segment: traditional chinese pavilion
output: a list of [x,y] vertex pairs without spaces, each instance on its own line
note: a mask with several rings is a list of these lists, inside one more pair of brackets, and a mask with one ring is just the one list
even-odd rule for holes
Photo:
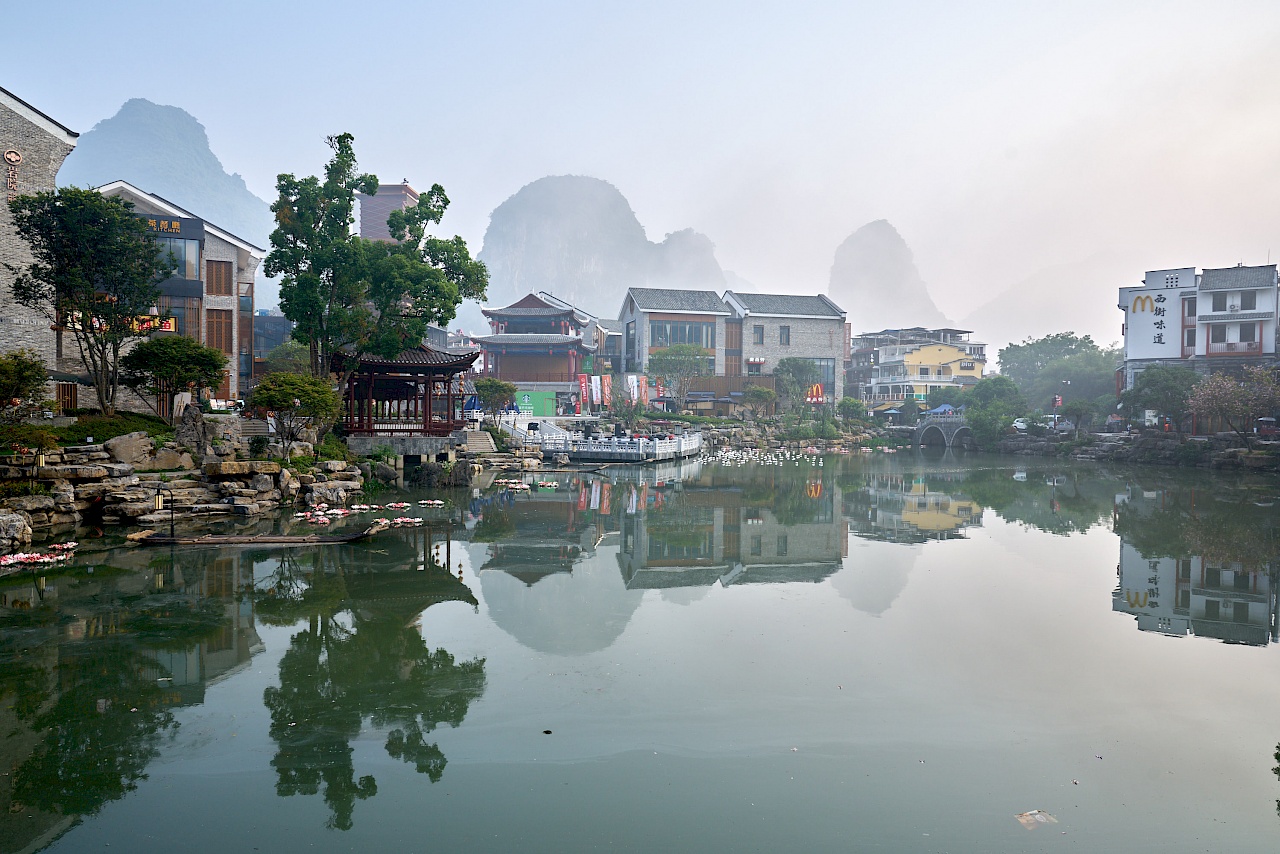
[[594,338],[597,327],[593,317],[548,295],[530,294],[508,307],[481,309],[490,322],[492,335],[472,338],[485,355],[486,374],[511,382],[574,382],[579,373],[592,373],[593,358],[597,348]]
[[358,368],[349,381],[344,404],[343,424],[347,436],[446,436],[465,427],[463,413],[465,376],[479,356],[479,352],[457,355],[424,344],[402,352],[392,360],[368,355],[360,357]]

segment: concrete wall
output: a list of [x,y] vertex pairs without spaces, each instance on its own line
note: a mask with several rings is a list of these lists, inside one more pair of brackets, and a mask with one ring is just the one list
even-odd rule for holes
[[[765,359],[760,372],[771,375],[782,358],[833,359],[835,367],[835,388],[825,392],[830,400],[837,401],[844,396],[844,372],[843,368],[844,340],[844,321],[839,318],[812,318],[757,315],[752,314],[743,318],[743,368],[745,374],[749,359]],[[790,345],[780,344],[780,330],[782,326],[790,326]],[[754,331],[756,326],[764,326],[764,344],[755,344]]]

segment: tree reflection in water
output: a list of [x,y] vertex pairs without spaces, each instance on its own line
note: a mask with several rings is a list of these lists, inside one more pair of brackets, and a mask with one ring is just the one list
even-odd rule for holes
[[435,565],[422,572],[352,571],[351,559],[336,558],[325,566],[326,557],[313,555],[309,585],[297,583],[302,570],[296,565],[283,567],[272,592],[289,591],[274,603],[261,602],[259,614],[286,625],[306,614],[307,625],[294,635],[279,667],[280,686],[266,688],[263,699],[271,715],[270,735],[279,747],[271,764],[277,772],[277,792],[280,796],[321,794],[331,814],[326,826],[342,830],[352,828],[355,802],[377,794],[377,782],[371,774],[356,778],[351,741],[359,735],[366,719],[371,726],[388,730],[384,746],[389,756],[408,763],[437,783],[448,761],[438,746],[425,737],[442,723],[457,727],[485,688],[484,659],[457,662],[445,649],[429,650],[417,625],[417,616],[433,603],[449,600],[475,601],[463,584]]

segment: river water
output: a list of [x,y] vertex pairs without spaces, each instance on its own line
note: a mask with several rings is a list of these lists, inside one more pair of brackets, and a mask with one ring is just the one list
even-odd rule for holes
[[1278,482],[1151,468],[1124,470],[996,457],[931,459],[878,455],[700,461],[667,468],[531,477],[528,493],[492,485],[437,509],[416,503],[392,514],[429,519],[360,544],[295,549],[146,549],[86,536],[72,563],[0,581],[0,854],[22,851],[769,851],[1268,851],[1280,837],[1280,782],[1274,769],[1280,733],[1275,577]]

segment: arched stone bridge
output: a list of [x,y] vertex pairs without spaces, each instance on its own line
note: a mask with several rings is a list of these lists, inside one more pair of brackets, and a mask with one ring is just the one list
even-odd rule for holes
[[912,445],[917,448],[924,445],[944,447],[950,449],[958,445],[965,446],[971,439],[971,433],[963,414],[952,415],[926,415],[917,425],[912,435]]

